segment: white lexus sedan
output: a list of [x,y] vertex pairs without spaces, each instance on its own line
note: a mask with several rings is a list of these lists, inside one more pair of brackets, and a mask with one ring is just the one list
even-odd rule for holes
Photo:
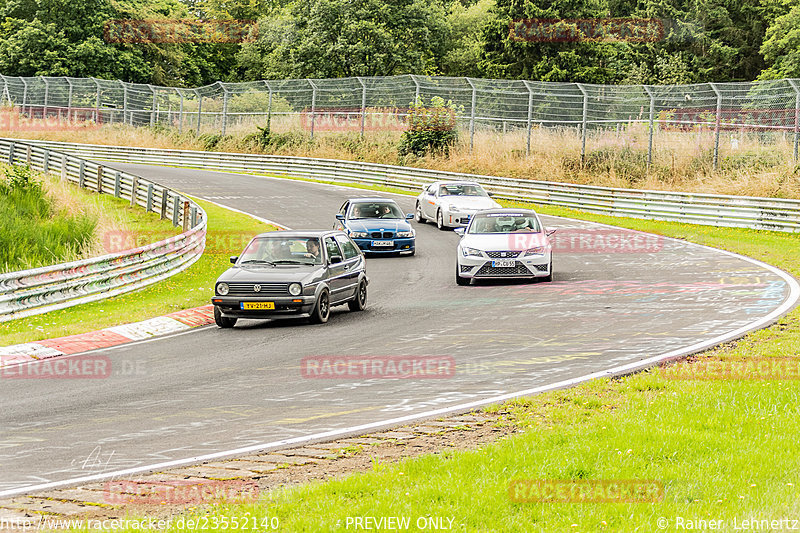
[[423,223],[429,220],[435,220],[438,228],[442,230],[454,227],[462,227],[467,225],[471,216],[477,211],[486,209],[501,208],[500,204],[493,200],[479,183],[472,181],[438,181],[424,187],[423,191],[417,198],[415,213],[416,222]]
[[456,279],[457,285],[468,285],[472,279],[507,278],[522,278],[533,279],[540,278],[546,281],[552,281],[553,277],[552,246],[549,239],[556,229],[546,230],[534,210],[506,208],[480,211],[473,215],[467,228],[459,228],[455,230],[461,237],[457,250]]

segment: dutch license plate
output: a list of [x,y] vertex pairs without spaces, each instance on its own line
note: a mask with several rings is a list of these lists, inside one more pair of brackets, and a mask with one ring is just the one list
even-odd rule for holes
[[492,261],[492,266],[495,267],[514,267],[516,263],[515,260],[511,259],[509,260],[500,260]]
[[371,245],[374,247],[390,247],[394,245],[393,241],[372,241]]
[[274,310],[275,306],[274,302],[243,302],[240,304],[242,310]]

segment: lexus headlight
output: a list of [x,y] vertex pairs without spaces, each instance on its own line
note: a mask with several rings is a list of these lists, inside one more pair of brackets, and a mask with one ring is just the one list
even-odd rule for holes
[[289,285],[288,289],[290,294],[294,296],[296,296],[300,295],[302,291],[302,287],[301,284],[297,283],[293,283]]
[[473,256],[482,257],[482,253],[481,250],[476,249],[467,247],[462,248],[462,250],[463,256]]
[[411,231],[405,231],[397,232],[396,236],[399,238],[409,238],[414,237],[414,233],[413,230]]
[[545,253],[545,247],[541,246],[543,247],[537,247],[526,250],[526,251],[524,255],[525,257],[529,256],[533,256],[542,255]]
[[216,287],[217,294],[224,296],[228,294],[229,292],[229,288],[228,284],[224,283],[218,283]]
[[353,238],[366,238],[368,237],[368,233],[366,232],[350,232],[350,236]]

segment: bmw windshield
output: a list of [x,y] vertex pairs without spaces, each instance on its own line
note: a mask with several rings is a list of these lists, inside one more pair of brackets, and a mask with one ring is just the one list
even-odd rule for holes
[[394,202],[363,202],[354,204],[351,209],[349,219],[374,219],[378,218],[383,219],[405,219],[405,215]]

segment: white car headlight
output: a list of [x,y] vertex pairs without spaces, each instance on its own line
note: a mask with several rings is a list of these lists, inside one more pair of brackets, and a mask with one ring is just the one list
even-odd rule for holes
[[289,285],[288,289],[290,294],[294,296],[296,296],[300,295],[302,291],[302,287],[301,284],[297,283],[293,283]]
[[396,236],[399,238],[409,238],[414,237],[414,232],[413,230],[411,231],[405,231],[397,232]]
[[545,247],[541,246],[542,247],[537,247],[526,250],[524,254],[524,257],[531,256],[544,255],[545,251]]
[[482,257],[482,253],[481,250],[476,249],[467,247],[462,248],[462,250],[463,256],[473,256]]
[[229,288],[228,284],[224,283],[218,283],[216,287],[217,294],[224,296],[228,294],[229,292]]
[[350,234],[349,234],[351,238],[367,238],[369,233],[365,232],[350,232]]

